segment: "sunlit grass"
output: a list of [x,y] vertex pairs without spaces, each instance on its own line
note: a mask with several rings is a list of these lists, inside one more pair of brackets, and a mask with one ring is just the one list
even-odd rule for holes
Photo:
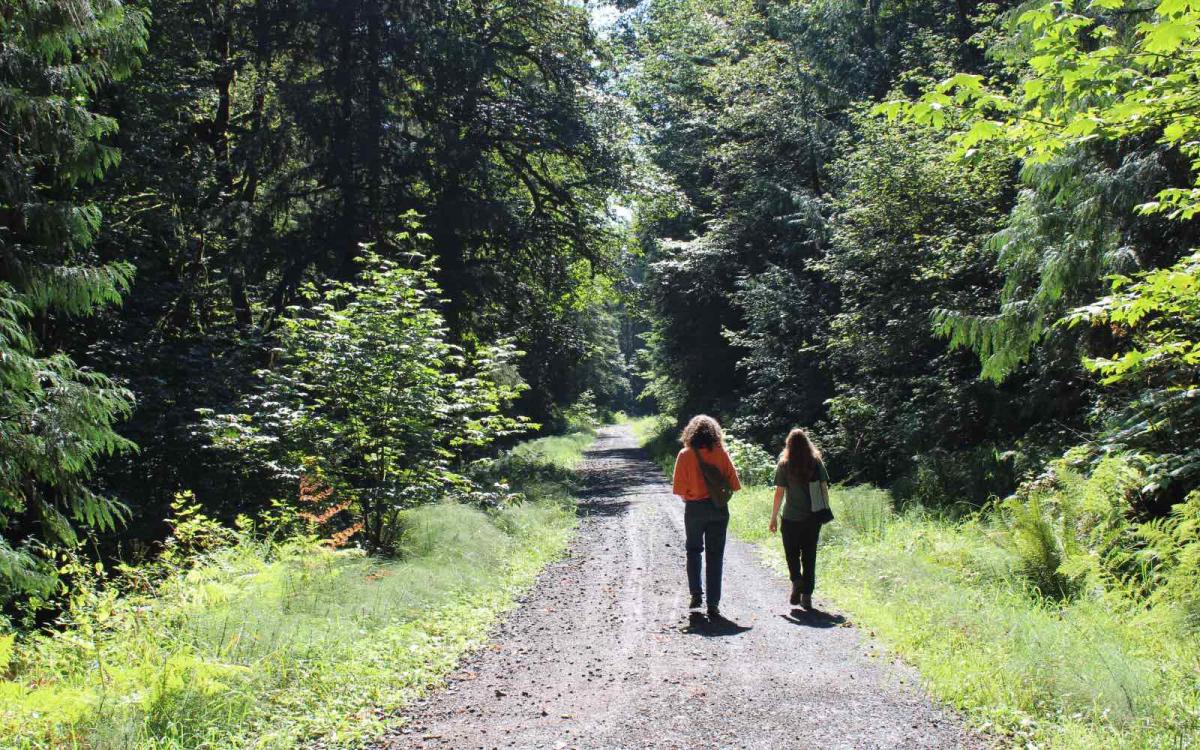
[[550,436],[524,442],[515,447],[510,453],[520,459],[537,463],[548,464],[561,469],[571,470],[575,468],[582,457],[582,452],[595,440],[595,432],[591,430],[579,430],[562,435]]
[[633,432],[640,445],[647,449],[653,459],[666,474],[670,475],[675,456],[679,448],[674,422],[665,416],[656,415],[637,418],[629,422]]
[[[332,550],[307,540],[268,545],[247,535],[190,569],[173,571],[151,596],[118,596],[102,587],[89,592],[75,627],[19,640],[5,679],[0,679],[0,748],[173,748],[222,747],[293,748],[320,737],[327,746],[354,746],[377,734],[402,706],[438,683],[466,650],[481,643],[494,619],[564,546],[574,525],[574,511],[562,486],[541,480],[524,489],[535,494],[531,501],[489,511],[448,502],[405,511],[399,560],[380,560],[352,550]],[[563,467],[576,464],[590,436],[542,439],[520,449],[526,461],[546,460]]]
[[[918,668],[933,696],[965,713],[969,721],[1020,744],[1044,748],[1185,748],[1200,742],[1200,649],[1172,612],[1148,610],[1098,593],[1063,604],[1049,602],[1031,591],[1012,552],[997,541],[998,530],[983,520],[949,521],[918,512],[893,514],[885,491],[867,487],[835,487],[830,496],[836,520],[823,529],[817,572],[817,593],[847,610],[856,624],[875,633],[890,649]],[[737,494],[731,504],[731,531],[740,538],[760,544],[765,561],[782,572],[785,568],[780,542],[766,531],[773,488],[753,487]]]

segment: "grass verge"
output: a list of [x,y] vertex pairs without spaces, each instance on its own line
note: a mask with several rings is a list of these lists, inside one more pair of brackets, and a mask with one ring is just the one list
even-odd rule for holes
[[[859,626],[873,631],[887,647],[918,669],[934,697],[962,711],[973,725],[988,729],[1024,748],[1186,748],[1200,743],[1200,649],[1171,613],[1127,605],[1103,596],[1086,596],[1067,602],[1051,602],[1034,594],[1018,571],[1019,561],[998,539],[999,530],[982,518],[951,522],[918,512],[894,514],[887,493],[871,487],[836,487],[830,497],[837,521],[824,529],[818,567],[818,591],[848,611]],[[765,561],[783,572],[785,568],[779,541],[765,530],[774,488],[751,487],[731,502],[733,534],[759,544]]]
[[[874,487],[835,487],[831,499],[836,521],[823,530],[817,572],[817,592],[848,611],[856,624],[875,633],[885,646],[919,670],[931,695],[962,712],[972,725],[987,729],[1016,746],[1031,748],[1186,748],[1200,746],[1200,644],[1174,609],[1139,606],[1099,589],[1061,603],[1039,597],[1020,572],[1020,560],[1004,540],[1003,529],[989,515],[950,521],[919,510],[895,513],[888,493]],[[774,488],[754,485],[737,494],[731,504],[731,532],[760,546],[764,561],[780,571],[785,571],[779,539],[766,531]],[[640,436],[645,444],[653,439],[654,423],[644,422]]]
[[219,747],[291,748],[319,738],[325,746],[353,747],[378,734],[405,704],[439,683],[466,651],[482,642],[496,617],[566,545],[576,518],[562,472],[576,463],[592,436],[582,434],[531,441],[513,450],[511,466],[540,466],[529,486],[516,482],[530,500],[487,511],[450,502],[406,510],[400,560],[380,560],[356,550],[332,550],[309,538],[270,544],[245,531],[188,567],[174,570],[141,593],[100,583],[81,587],[65,628],[17,639],[0,636],[0,748],[174,748]]

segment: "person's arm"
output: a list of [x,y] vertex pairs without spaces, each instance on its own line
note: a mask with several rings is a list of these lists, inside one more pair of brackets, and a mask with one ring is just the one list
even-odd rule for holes
[[769,533],[776,533],[778,526],[778,518],[782,501],[786,491],[787,479],[784,470],[782,466],[777,466],[774,478],[775,491],[771,516],[769,523]]
[[682,459],[685,451],[680,451],[675,462],[673,473],[672,492],[682,500],[686,500],[684,487],[686,483],[684,475],[685,471]]
[[769,533],[776,533],[778,526],[778,516],[782,500],[785,492],[785,488],[777,486],[775,489],[773,504],[769,525]]

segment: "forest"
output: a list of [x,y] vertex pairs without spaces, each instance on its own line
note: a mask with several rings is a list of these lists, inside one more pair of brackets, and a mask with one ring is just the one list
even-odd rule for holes
[[[632,419],[652,451],[673,454],[680,425],[697,412],[720,419],[740,470],[762,485],[789,428],[808,428],[847,499],[881,514],[855,540],[837,538],[838,600],[918,668],[935,694],[1016,746],[1087,747],[1105,737],[1129,747],[1189,747],[1200,731],[1200,249],[1200,4],[1185,0],[625,0],[611,4],[554,0],[0,0],[0,700],[0,745],[16,747],[292,747],[307,737],[359,744],[487,634],[488,624],[571,538],[573,470],[598,425]],[[1104,688],[1061,681],[1074,653],[1014,671],[1011,652],[990,667],[1027,679],[1046,696],[1002,696],[948,656],[916,633],[974,611],[1001,630],[964,630],[964,643],[1001,642],[1035,619],[1045,630],[1016,648],[1052,652],[1064,632],[1080,633],[1077,653],[1114,653]],[[886,604],[903,595],[930,602],[925,612],[895,616]],[[364,650],[341,632],[351,622],[376,636]],[[900,571],[887,592],[867,580],[872,568]]]

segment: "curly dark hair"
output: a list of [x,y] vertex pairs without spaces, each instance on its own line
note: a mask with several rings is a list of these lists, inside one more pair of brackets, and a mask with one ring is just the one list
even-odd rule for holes
[[712,417],[701,414],[693,417],[687,424],[681,433],[680,440],[684,446],[695,449],[704,448],[712,448],[723,444],[723,434],[719,423]]

